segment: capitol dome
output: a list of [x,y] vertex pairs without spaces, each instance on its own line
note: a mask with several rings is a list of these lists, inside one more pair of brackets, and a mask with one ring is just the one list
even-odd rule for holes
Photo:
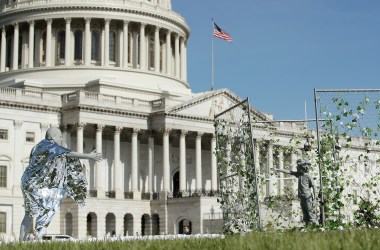
[[186,46],[189,35],[189,28],[183,17],[171,9],[171,0],[23,0],[2,0],[0,4],[1,49],[0,54],[0,86],[46,91],[62,94],[78,90],[85,90],[108,94],[118,91],[118,95],[131,96],[150,100],[157,99],[163,95],[172,97],[187,95],[191,92],[187,79]]

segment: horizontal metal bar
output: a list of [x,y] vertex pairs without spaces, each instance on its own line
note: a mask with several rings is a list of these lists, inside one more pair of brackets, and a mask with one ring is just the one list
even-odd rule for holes
[[380,92],[380,89],[315,89],[316,92]]
[[[268,123],[285,122],[301,122],[299,123],[304,122],[314,122],[317,120],[315,119],[309,119],[305,120],[281,120],[265,121],[257,121],[252,124],[259,123]],[[320,119],[317,121],[331,121],[328,119]]]
[[248,98],[243,101],[235,105],[220,113],[215,115],[214,117],[216,118],[226,113],[235,108],[239,106],[245,102],[249,101],[248,100]]

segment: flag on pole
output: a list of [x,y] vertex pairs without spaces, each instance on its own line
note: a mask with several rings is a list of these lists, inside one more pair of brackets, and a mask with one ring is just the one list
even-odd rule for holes
[[221,39],[226,40],[229,42],[232,42],[232,39],[230,35],[223,30],[215,23],[214,24],[214,33],[213,31],[214,36]]

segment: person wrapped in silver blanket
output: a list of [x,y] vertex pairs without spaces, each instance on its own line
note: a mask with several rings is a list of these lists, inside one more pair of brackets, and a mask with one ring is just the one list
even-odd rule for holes
[[51,221],[59,205],[64,197],[69,197],[76,201],[76,202],[84,207],[87,190],[87,181],[79,159],[92,159],[98,161],[102,161],[102,154],[95,151],[95,150],[88,154],[74,152],[67,148],[61,146],[62,140],[62,133],[58,128],[52,127],[47,130],[45,139],[38,143],[31,151],[29,163],[22,176],[21,181],[21,187],[24,198],[25,215],[20,228],[20,240],[25,241],[32,224],[34,217],[35,221],[34,233],[37,239],[41,239],[46,232],[47,227]]

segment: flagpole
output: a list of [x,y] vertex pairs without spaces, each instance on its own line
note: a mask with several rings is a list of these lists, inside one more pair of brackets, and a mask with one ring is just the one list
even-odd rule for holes
[[215,19],[211,18],[212,22],[212,85],[211,90],[214,90],[214,37],[213,33],[214,29],[214,20]]

